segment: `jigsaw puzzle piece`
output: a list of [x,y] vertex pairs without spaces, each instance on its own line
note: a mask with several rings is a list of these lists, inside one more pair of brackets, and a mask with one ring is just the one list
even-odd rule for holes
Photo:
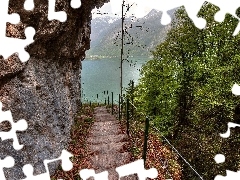
[[225,1],[213,0],[207,0],[211,3],[219,7],[221,9],[215,14],[214,19],[219,22],[223,22],[225,18],[226,13],[227,14],[230,14],[235,17],[238,18],[236,14],[236,11],[239,6],[240,8],[240,1],[232,0]]
[[175,0],[171,1],[167,0],[162,0],[158,5],[157,7],[153,7],[160,11],[162,11],[163,15],[162,13],[161,24],[164,25],[168,25],[171,21],[172,20],[170,16],[167,12],[167,11],[180,7],[184,5],[184,0]]
[[[240,29],[240,22],[239,22],[233,34],[233,36],[235,36],[239,33]],[[238,17],[238,19],[239,19],[239,18]]]
[[23,166],[23,171],[26,177],[27,178],[21,180],[50,180],[50,175],[48,171],[45,173],[40,174],[35,176],[33,174],[33,166],[29,164],[27,164]]
[[[31,27],[29,27],[25,29],[26,39],[21,39],[9,38],[7,37],[3,38],[3,42],[5,43],[0,43],[0,53],[4,58],[5,59],[12,55],[12,54],[17,53],[18,53],[19,57],[22,62],[26,62],[30,57],[29,53],[26,52],[24,48],[28,45],[35,41],[33,39],[33,38],[35,34],[35,29]],[[0,38],[1,40],[1,36]],[[14,47],[13,45],[14,43]]]
[[91,177],[94,177],[95,180],[108,180],[108,172],[106,171],[104,171],[100,173],[96,174],[95,171],[96,170],[90,169],[84,169],[79,172],[80,176],[83,180],[86,180]]
[[56,12],[55,10],[56,0],[49,0],[48,11],[48,20],[50,20],[50,21],[55,19],[60,21],[61,22],[65,22],[67,20],[67,16],[66,12],[62,11]]
[[13,139],[13,146],[15,150],[19,150],[24,146],[19,144],[17,136],[16,131],[22,131],[26,130],[28,126],[26,120],[22,119],[15,123],[13,120],[12,116],[11,111],[7,111],[3,112],[2,109],[2,104],[0,101],[0,123],[4,121],[9,121],[7,122],[11,123],[11,130],[7,132],[0,132],[0,138],[3,140],[9,139]]
[[[0,15],[1,19],[0,24],[0,54],[6,59],[10,56],[15,53],[19,53],[19,57],[22,62],[26,62],[29,58],[29,54],[25,51],[25,47],[33,42],[33,37],[35,34],[35,29],[31,27],[26,28],[25,31],[26,39],[18,39],[14,38],[6,37],[6,23],[8,22],[12,24],[16,24],[20,22],[20,18],[18,14],[14,13],[12,14],[8,14],[8,12],[9,0],[1,0],[0,3]],[[26,1],[29,2],[29,0]]]
[[73,165],[69,158],[73,156],[72,154],[65,150],[62,150],[61,156],[55,159],[49,160],[44,160],[44,164],[46,171],[46,173],[44,173],[34,176],[33,173],[33,166],[31,164],[27,164],[23,166],[23,171],[26,177],[25,179],[21,179],[24,180],[50,180],[50,173],[48,168],[48,164],[52,162],[54,162],[60,160],[62,161],[62,168],[64,171],[68,171],[72,169]]
[[163,14],[161,20],[161,24],[165,25],[169,24],[172,20],[170,16],[167,12],[170,10],[183,6],[184,6],[186,11],[188,14],[189,18],[191,18],[196,26],[197,27],[200,29],[204,28],[206,24],[206,21],[202,18],[197,17],[197,15],[202,6],[205,1],[206,0],[191,1],[193,0],[173,0],[171,1],[167,0],[163,0],[159,2],[157,7],[152,7],[160,11],[162,11]]
[[[34,28],[30,27],[28,27],[25,29],[25,33],[26,39],[24,40],[18,39],[20,40],[18,44],[19,44],[20,47],[26,47],[27,45],[32,43],[34,42],[33,38],[35,34],[36,33]],[[30,57],[29,53],[28,53],[23,49],[25,48],[20,49],[18,50],[19,58],[24,62],[26,62]]]
[[158,174],[157,170],[154,168],[150,168],[152,169],[146,170],[144,167],[144,163],[143,159],[141,159],[123,166],[116,168],[117,173],[118,171],[119,177],[119,178],[130,175],[137,174],[139,179],[140,180],[146,180],[148,178],[152,178],[150,179],[157,178]]
[[6,158],[2,160],[0,158],[0,178],[1,180],[5,180],[6,179],[3,171],[4,166],[6,168],[10,168],[14,166],[14,159],[12,157],[8,156]]
[[7,22],[10,22],[12,24],[18,24],[20,22],[20,18],[19,14],[15,13],[11,13],[13,14],[8,15],[8,18],[6,18]]
[[[160,0],[162,1],[158,2],[158,6],[154,8],[163,12],[163,14],[161,20],[161,24],[166,25],[170,23],[172,19],[171,18],[167,12],[168,11],[179,7],[184,6],[189,18],[191,18],[197,28],[202,29],[206,26],[206,20],[197,16],[198,13],[205,2],[205,0],[191,1],[193,0],[171,0],[173,1],[165,0]],[[231,0],[229,1],[209,0],[207,1],[220,8],[220,10],[215,14],[214,19],[219,22],[223,22],[226,14],[230,14],[235,17],[239,19],[236,14],[236,11],[239,6],[240,8],[240,1]],[[233,35],[235,35],[239,32],[240,28],[240,23],[239,25]]]
[[[231,14],[231,15],[239,20],[239,18],[236,14],[236,10],[240,7],[240,1],[231,0],[227,1],[211,0],[208,1],[215,5],[219,7],[220,9],[215,15],[214,17],[215,21],[219,22],[223,22],[225,18],[225,17],[227,14]],[[238,25],[235,30],[233,34],[233,36],[235,36],[239,33],[240,29],[240,23],[238,23]]]
[[[74,156],[73,155],[67,151],[66,150],[62,150],[62,152],[60,156],[61,157],[56,158],[58,159],[48,160],[44,160],[44,164],[46,168],[47,166],[47,164],[55,161],[61,160],[62,168],[64,171],[68,171],[72,169],[73,165],[71,161],[70,162],[70,157]],[[46,169],[48,169],[47,167]]]
[[[220,25],[222,25],[219,27],[225,28],[224,32],[222,32],[226,34],[220,34],[225,36],[227,37],[228,36],[235,36],[239,33],[240,27],[239,18],[238,18],[235,16],[229,13],[225,14],[225,16],[224,21],[220,22],[216,21],[215,18],[216,13],[220,11],[215,11],[215,14],[212,14],[213,16],[212,20],[210,21],[214,20]],[[212,6],[219,7],[217,6],[216,5],[211,3]],[[226,28],[228,28],[228,31],[226,31]],[[218,36],[214,34],[213,34],[213,36]],[[210,27],[211,27],[210,23],[209,26]],[[230,23],[231,25],[228,24]],[[212,13],[211,11],[210,13]]]
[[20,17],[19,15],[15,13],[11,14],[8,14],[8,12],[9,0],[1,0],[0,3],[0,15],[1,19],[0,23],[0,40],[2,40],[1,38],[4,37],[5,37],[6,33],[6,23],[8,22],[14,24],[16,24],[20,22]]
[[193,1],[189,0],[184,6],[186,11],[187,11],[187,13],[189,17],[190,18],[191,18],[194,24],[197,28],[201,29],[205,28],[207,23],[205,19],[202,18],[197,16],[204,2],[204,0]]

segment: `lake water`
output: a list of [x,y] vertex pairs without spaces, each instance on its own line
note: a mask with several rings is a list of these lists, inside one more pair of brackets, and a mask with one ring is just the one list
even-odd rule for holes
[[[82,91],[82,102],[92,101],[93,102],[100,102],[104,103],[109,94],[111,101],[111,92],[115,93],[114,94],[114,99],[115,103],[118,99],[118,96],[120,92],[120,59],[114,58],[103,58],[105,59],[91,60],[85,59],[82,63],[81,83]],[[146,63],[149,58],[145,57],[136,57],[134,58],[129,58],[129,62],[124,61],[123,66],[123,87],[127,87],[130,80],[134,80],[136,85],[140,74],[140,70],[143,64]]]

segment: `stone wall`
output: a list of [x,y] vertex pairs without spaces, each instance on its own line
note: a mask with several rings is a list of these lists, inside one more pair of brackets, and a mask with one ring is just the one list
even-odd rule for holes
[[[24,165],[29,163],[33,165],[35,174],[39,174],[45,172],[43,164],[43,160],[56,158],[61,154],[61,150],[66,148],[70,138],[70,129],[75,115],[80,105],[81,92],[80,87],[81,62],[85,57],[85,51],[90,48],[90,38],[91,10],[95,7],[99,7],[109,0],[82,0],[82,6],[78,9],[72,9],[70,5],[70,0],[57,0],[56,10],[63,10],[67,12],[68,17],[67,21],[62,23],[56,20],[52,21],[48,21],[47,16],[48,4],[48,0],[34,0],[35,4],[35,11],[25,11],[23,8],[24,0],[10,0],[9,13],[15,12],[20,14],[21,22],[17,25],[8,24],[7,35],[12,37],[25,38],[24,31],[25,27],[30,26],[35,27],[36,33],[34,38],[35,42],[26,48],[31,57],[25,64],[21,62],[16,54],[5,60],[0,57],[0,100],[3,104],[3,111],[11,110],[15,122],[21,119],[25,119],[29,125],[26,131],[17,133],[20,144],[24,145],[23,149],[16,151],[12,145],[12,140],[8,140],[0,141],[0,158],[2,159],[9,155],[15,159],[15,167],[5,170],[5,174],[8,179],[20,179],[24,177],[22,170]],[[9,123],[0,123],[0,131],[7,128],[10,130]],[[51,171],[56,168],[56,164],[50,167]]]

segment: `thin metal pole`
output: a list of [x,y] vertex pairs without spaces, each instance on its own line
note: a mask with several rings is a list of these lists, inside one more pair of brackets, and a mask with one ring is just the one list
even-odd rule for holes
[[121,117],[120,108],[120,104],[121,106],[120,99],[120,93],[119,96],[119,107],[118,105],[119,111],[119,120],[121,119],[120,115]]
[[98,99],[98,95],[97,93],[97,97],[98,107],[99,105]]
[[113,114],[113,107],[114,109],[113,102],[113,91],[112,94],[112,116]]
[[145,126],[144,141],[143,153],[142,157],[144,161],[144,167],[145,165],[146,160],[147,148],[148,135],[149,131],[149,119],[147,116],[145,122]]
[[110,99],[108,95],[108,106],[110,103]]
[[[131,103],[134,104],[134,95],[133,97],[134,89],[134,82],[132,79],[131,83],[132,81],[132,85],[131,92],[132,90],[131,95]],[[132,104],[131,109],[132,117],[134,117],[134,108]]]
[[129,99],[127,99],[127,105],[126,103],[127,109],[126,107],[127,113],[126,111],[127,119],[127,133],[129,137]]
[[[122,27],[121,34],[121,58],[120,73],[120,95],[122,99],[123,80],[123,56],[124,40],[124,21],[125,17],[124,16],[124,12],[125,0],[123,0],[122,5],[122,24],[120,25],[122,25],[121,29]],[[121,103],[122,105],[122,100]],[[122,107],[121,110],[122,112]]]

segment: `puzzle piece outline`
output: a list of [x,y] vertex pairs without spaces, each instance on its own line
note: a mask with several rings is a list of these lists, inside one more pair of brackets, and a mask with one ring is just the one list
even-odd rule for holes
[[157,178],[158,174],[158,173],[156,169],[157,168],[153,168],[146,170],[144,166],[144,160],[142,159],[135,161],[125,165],[121,166],[117,168],[116,167],[116,172],[118,172],[119,176],[119,178],[130,175],[137,174],[139,180],[145,180],[147,178],[152,178],[150,179]]
[[11,130],[7,132],[0,132],[0,137],[2,141],[6,140],[7,139],[13,139],[13,146],[15,150],[19,150],[22,149],[23,145],[20,145],[18,139],[16,132],[19,131],[24,131],[28,128],[28,124],[27,124],[26,120],[22,119],[16,122],[13,121],[13,119],[12,114],[10,110],[8,111],[2,111],[2,102],[0,102],[0,123],[2,123],[4,121],[9,121],[7,122],[11,123]]
[[213,179],[216,180],[239,180],[240,178],[240,171],[234,172],[235,171],[226,170],[226,176],[218,175]]
[[[144,8],[148,9],[146,8],[154,9],[158,10],[162,12],[161,24],[164,25],[168,25],[172,20],[168,12],[169,11],[180,7],[184,7],[188,16],[193,22],[196,27],[200,29],[206,28],[207,22],[204,18],[198,17],[198,14],[205,2],[211,3],[212,4],[216,6],[220,9],[214,16],[215,21],[219,22],[223,22],[225,18],[226,14],[230,14],[239,20],[240,20],[240,18],[236,15],[236,11],[239,6],[240,8],[240,1],[238,1],[230,0],[230,2],[225,0],[200,0],[196,1],[188,0],[171,0],[173,1],[165,0],[159,0],[157,5],[153,5],[154,0],[149,1],[153,3],[145,4],[147,7]],[[240,22],[234,31],[233,36],[234,36],[238,34],[240,30]],[[140,6],[135,8],[138,11],[143,11],[143,8],[144,7]],[[115,7],[112,7],[112,13],[115,14],[117,10]],[[229,4],[233,4],[236,6],[229,6]]]
[[5,180],[5,178],[3,168],[9,168],[13,167],[15,162],[14,163],[14,159],[10,156],[5,157],[2,161],[0,158],[0,178],[1,180]]
[[[194,22],[195,26],[199,26],[197,27],[199,28],[203,27],[204,21],[204,19],[203,18],[195,17],[195,14],[190,14],[189,12],[188,15]],[[214,20],[220,21],[224,20],[223,16],[223,14],[225,18],[226,13],[230,13],[226,11],[224,11],[220,8],[220,11],[217,12],[214,17],[216,19]],[[64,15],[63,14],[65,12],[61,11],[59,12],[51,11],[54,10],[49,8],[49,12],[50,12],[48,15],[49,19],[54,18],[52,19],[56,19],[56,17],[54,16],[55,17],[50,16],[49,18],[49,15],[52,12],[55,12],[55,16],[58,12],[58,16],[60,12],[62,14],[62,16],[66,16]],[[167,13],[167,11],[164,11],[163,14],[163,20],[165,15],[165,19],[168,17],[166,16],[170,17]],[[31,39],[32,40],[35,33],[31,33],[31,36],[27,36],[26,35],[27,39]],[[23,54],[27,51],[23,50],[25,51],[21,51],[20,53],[21,58],[20,56],[21,61],[23,58],[21,55],[22,54]],[[188,12],[188,8],[191,6],[188,7],[189,4],[184,5],[184,6],[187,12]],[[54,6],[50,6],[50,2],[53,4],[52,2],[55,2],[55,0],[49,0],[49,7],[53,7]],[[12,19],[9,19],[11,20],[7,22],[16,23],[16,21]],[[210,0],[208,2],[212,3],[212,1],[214,1],[215,3],[212,4],[217,4],[214,0]],[[27,33],[27,29],[26,28],[25,33],[27,35],[29,35],[29,33]],[[64,18],[61,18],[60,21],[64,22]],[[230,12],[231,15],[237,15],[234,13]],[[13,13],[12,15],[9,15],[9,17],[13,17]],[[74,0],[70,1],[72,2]],[[188,2],[186,0],[184,1]],[[238,28],[237,26],[236,30]],[[192,10],[192,5],[191,8]],[[239,28],[240,30],[240,25]],[[5,1],[7,0],[3,0]],[[196,3],[195,1],[194,3]],[[219,7],[218,5],[217,6]],[[168,20],[169,22],[169,19]]]
[[[24,31],[26,38],[27,39],[21,39],[9,37],[6,36],[7,24],[7,23],[14,24],[18,24],[20,21],[20,17],[18,13],[8,14],[8,12],[9,0],[4,0],[0,1],[0,14],[1,18],[0,25],[0,56],[1,54],[5,60],[15,53],[17,53],[19,57],[19,58],[23,63],[29,60],[30,56],[28,52],[25,49],[26,47],[34,42],[33,38],[36,33],[35,29],[32,27],[26,27],[25,31]],[[67,20],[67,16],[66,12],[62,11],[60,11],[56,12],[55,10],[56,0],[48,0],[48,20],[51,21],[55,19],[61,21],[59,22],[64,22]],[[25,0],[24,4],[24,8],[29,11],[33,10],[34,8],[34,1],[32,0]],[[71,0],[71,7],[72,5],[75,9],[80,7],[81,5],[81,0]]]
[[31,164],[27,164],[23,166],[23,171],[26,177],[27,178],[21,179],[24,180],[42,180],[42,179],[46,180],[50,180],[50,174],[48,166],[49,163],[61,160],[62,168],[64,171],[68,171],[72,169],[73,165],[74,164],[70,161],[70,157],[73,157],[73,155],[66,150],[62,150],[62,152],[60,156],[58,158],[50,160],[44,160],[44,164],[46,171],[46,173],[44,173],[34,176],[33,173],[33,166]]
[[84,180],[86,180],[91,177],[94,177],[95,180],[108,180],[108,171],[104,171],[100,173],[96,173],[94,169],[83,169],[82,171],[81,169],[79,173],[80,177]]
[[15,53],[18,53],[19,57],[22,62],[26,62],[29,59],[30,55],[25,51],[25,47],[33,42],[33,38],[35,34],[35,29],[32,27],[27,27],[25,30],[26,39],[19,39],[10,37],[6,37],[7,24],[6,23],[16,24],[20,22],[20,17],[18,13],[8,14],[8,12],[9,0],[4,0],[0,1],[0,14],[1,18],[0,25],[0,54],[6,59]]
[[[157,178],[158,174],[157,170],[154,168],[153,168],[146,170],[144,167],[144,160],[142,159],[120,166],[115,169],[119,176],[119,178],[131,175],[137,174],[139,180],[144,180],[147,178]],[[94,177],[95,180],[108,180],[108,171],[104,171],[100,173],[96,173],[94,169],[84,169],[79,172],[80,177],[84,180],[85,180],[91,177]]]
[[[240,171],[234,172],[235,171],[226,170],[226,176],[218,175],[215,176],[214,180],[235,180],[240,179]],[[224,133],[220,133],[220,136],[223,138],[228,138],[230,136],[231,132],[231,128],[233,128],[240,127],[240,124],[235,123],[231,122],[228,122],[227,127],[227,131]],[[232,88],[232,94],[237,95],[235,96],[240,96],[240,86],[236,83],[235,83]],[[225,156],[222,154],[217,154],[214,159],[216,163],[221,163],[225,162]]]

